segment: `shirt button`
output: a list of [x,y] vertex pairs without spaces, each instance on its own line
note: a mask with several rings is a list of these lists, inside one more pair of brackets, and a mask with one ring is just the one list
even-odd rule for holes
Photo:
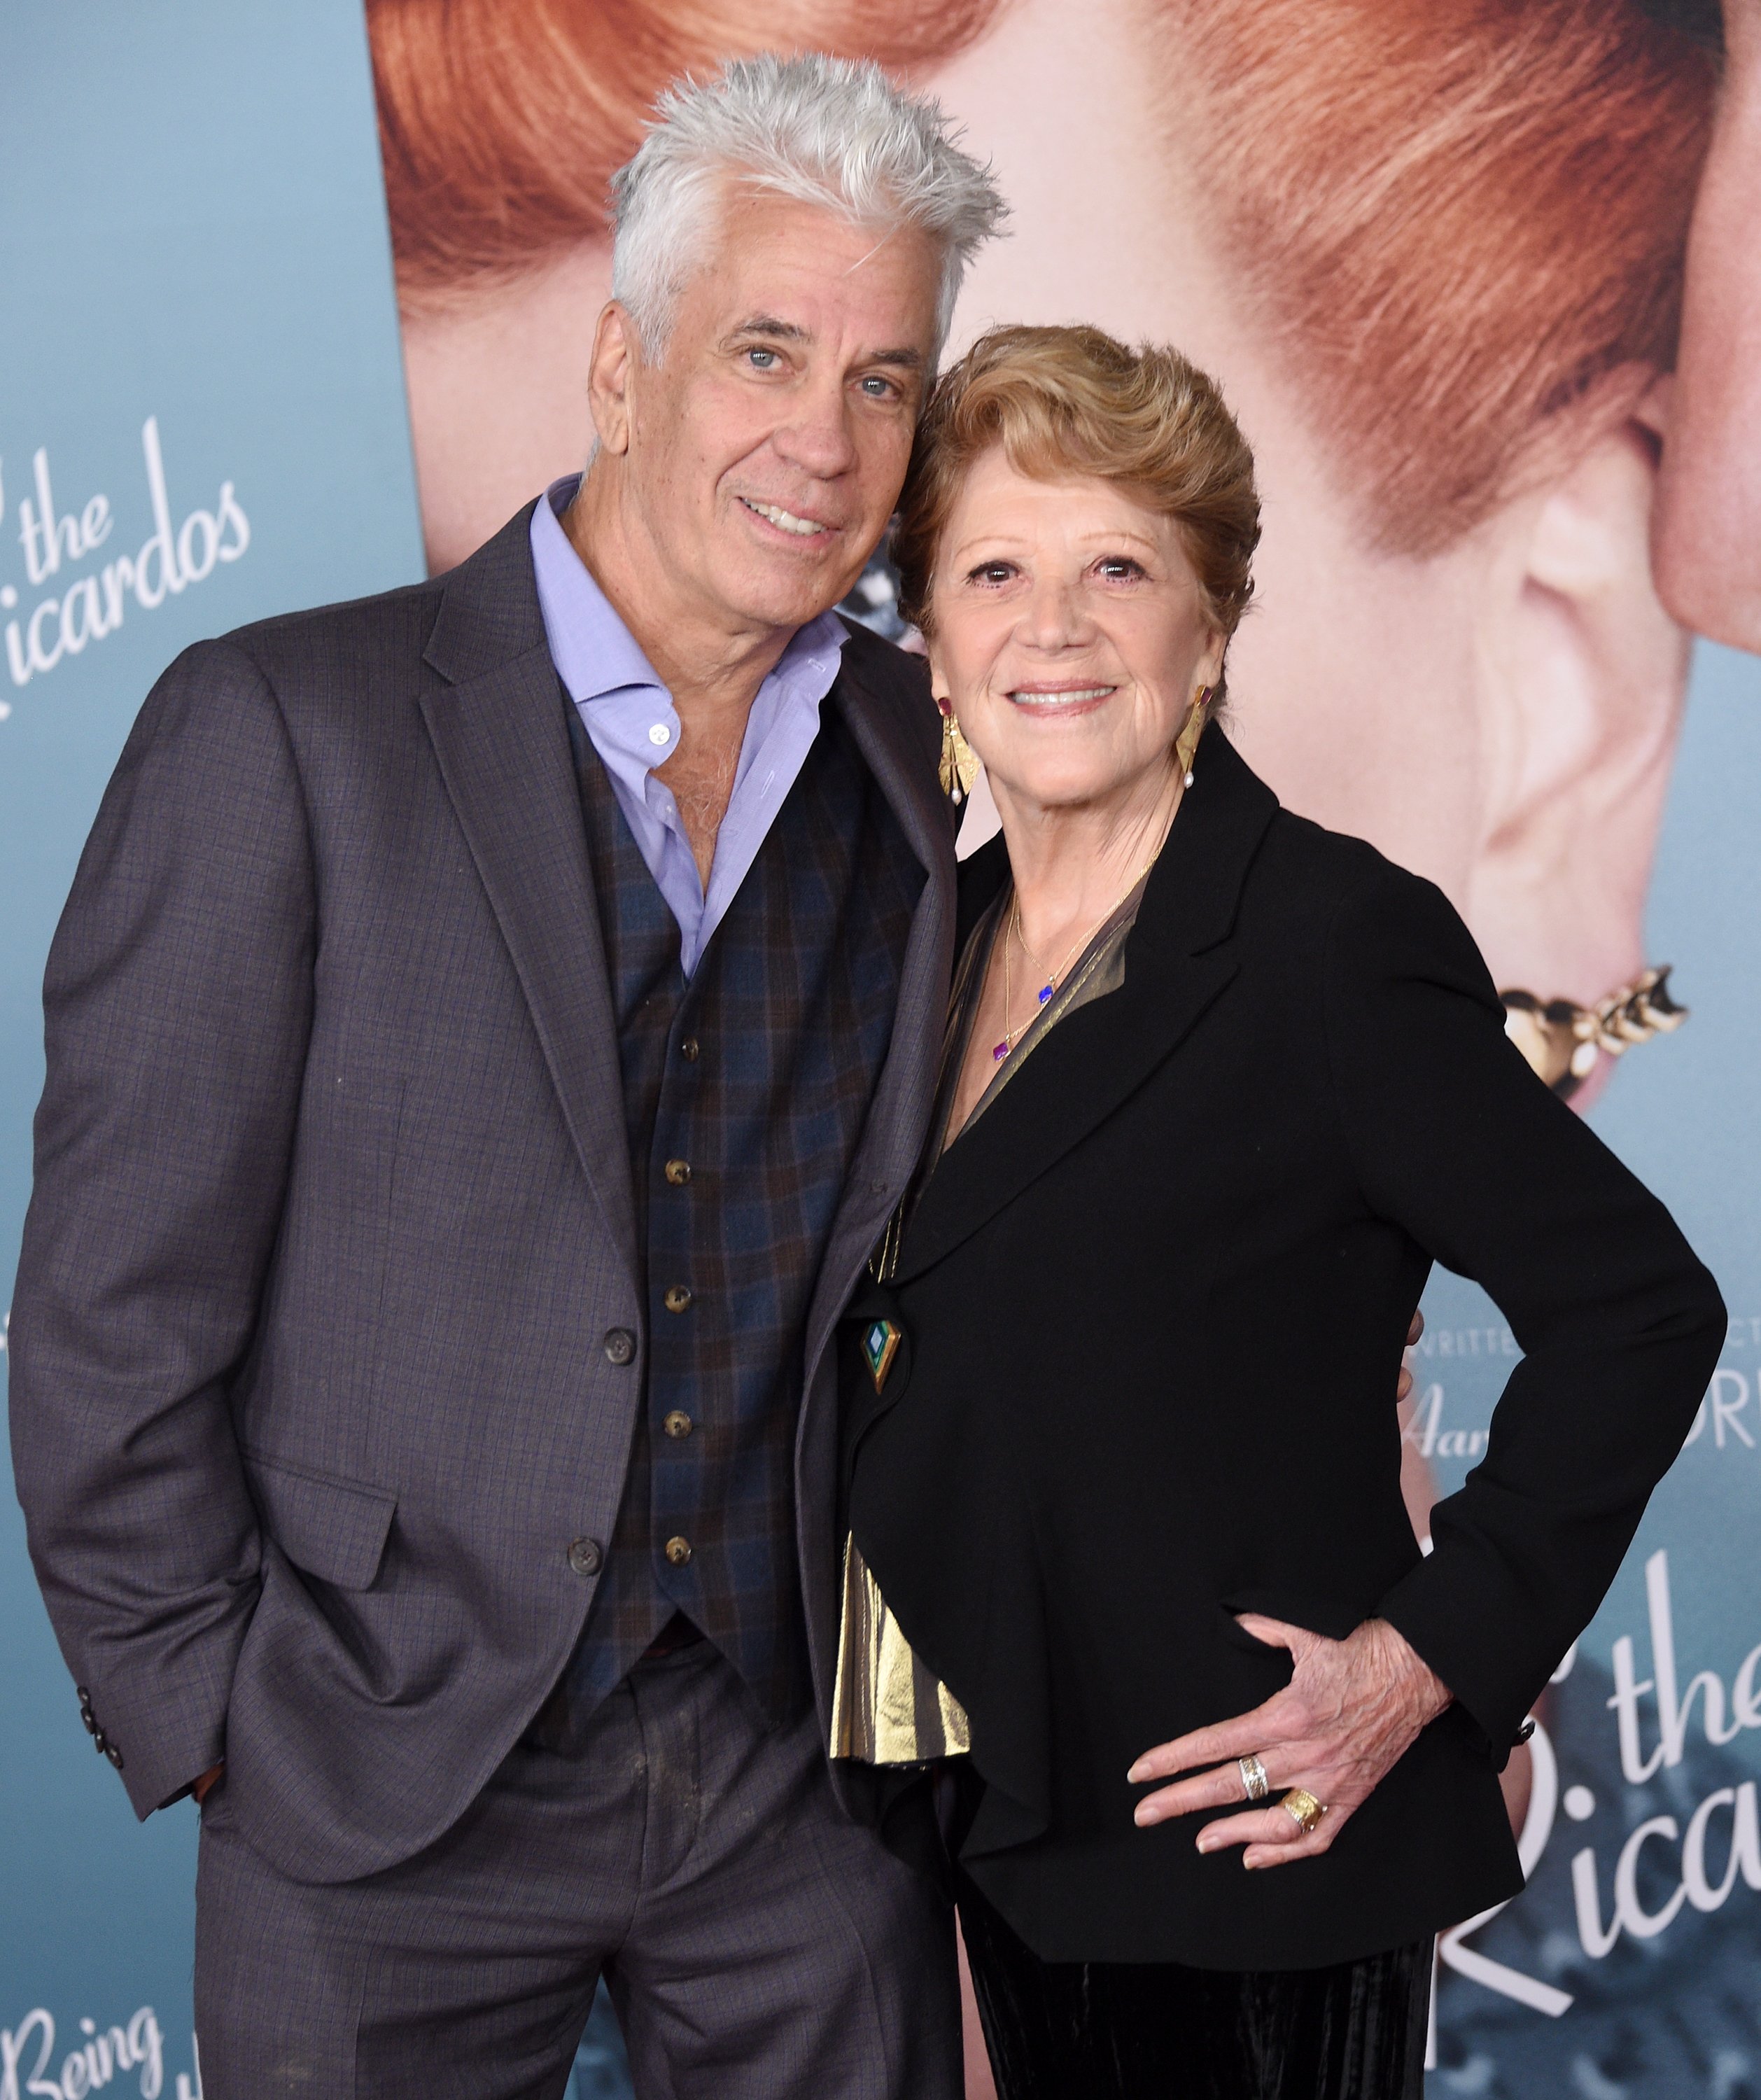
[[620,1366],[629,1365],[636,1355],[636,1342],[633,1335],[628,1330],[619,1327],[608,1330],[604,1338],[603,1346],[606,1357],[611,1364]]
[[664,1293],[663,1302],[666,1309],[670,1312],[682,1313],[692,1304],[692,1293],[688,1288],[681,1285],[675,1285],[668,1288]]
[[663,1427],[667,1437],[681,1440],[691,1435],[694,1425],[691,1418],[684,1411],[675,1410],[668,1412],[663,1418]]
[[694,1063],[698,1061],[700,1054],[700,1048],[698,1039],[694,1037],[689,1037],[683,1039],[680,1045],[680,1052],[682,1057],[687,1061]]
[[653,745],[659,747],[666,745],[671,739],[671,731],[664,723],[656,723],[651,726],[649,731],[649,739]]
[[692,1549],[688,1541],[682,1536],[675,1536],[667,1541],[664,1548],[665,1556],[670,1564],[675,1567],[682,1567],[692,1559]]
[[684,1186],[691,1180],[691,1168],[688,1162],[680,1158],[666,1161],[664,1171],[666,1181],[673,1186]]
[[602,1549],[598,1541],[590,1538],[580,1538],[572,1542],[567,1550],[568,1563],[572,1571],[582,1577],[590,1577],[599,1572],[602,1560]]

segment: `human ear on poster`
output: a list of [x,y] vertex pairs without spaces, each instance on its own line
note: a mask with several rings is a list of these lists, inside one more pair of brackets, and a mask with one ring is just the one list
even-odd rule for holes
[[1626,413],[1602,417],[1588,430],[1560,430],[1555,464],[1489,521],[1472,627],[1476,658],[1472,685],[1479,717],[1479,845],[1472,860],[1464,912],[1504,982],[1589,1005],[1642,970],[1644,901],[1679,726],[1690,639],[1662,607],[1652,579],[1648,549],[1665,394],[1653,383]]

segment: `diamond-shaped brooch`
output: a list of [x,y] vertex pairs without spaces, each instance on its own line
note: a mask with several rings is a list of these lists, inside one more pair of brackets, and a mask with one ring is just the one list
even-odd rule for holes
[[881,1391],[897,1353],[903,1331],[887,1320],[876,1320],[864,1331],[861,1338],[861,1348],[878,1394]]

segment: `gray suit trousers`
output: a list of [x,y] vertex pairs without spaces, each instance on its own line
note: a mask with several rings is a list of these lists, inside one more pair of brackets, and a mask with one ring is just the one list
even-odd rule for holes
[[636,1665],[566,1751],[548,1747],[541,1725],[518,1743],[461,1820],[416,1856],[362,1880],[316,1886],[291,1880],[248,1843],[229,1816],[223,1781],[203,1811],[197,1890],[196,2022],[206,2100],[560,2100],[602,1970],[625,2032],[638,2100],[956,2100],[962,2089],[959,2004],[951,1912],[929,1882],[889,1854],[837,1806],[814,1718],[769,1730],[754,1701],[715,1648],[706,1642]]

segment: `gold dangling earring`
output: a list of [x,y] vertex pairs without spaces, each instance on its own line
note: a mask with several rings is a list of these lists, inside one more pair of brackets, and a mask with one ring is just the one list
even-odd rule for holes
[[979,761],[961,732],[950,700],[938,697],[936,703],[942,716],[943,732],[938,770],[942,789],[956,808],[959,808],[968,796],[979,770]]
[[1207,719],[1207,710],[1212,695],[1212,688],[1207,685],[1198,688],[1191,711],[1175,747],[1176,761],[1181,770],[1185,788],[1190,789],[1194,784],[1194,762],[1198,745]]

